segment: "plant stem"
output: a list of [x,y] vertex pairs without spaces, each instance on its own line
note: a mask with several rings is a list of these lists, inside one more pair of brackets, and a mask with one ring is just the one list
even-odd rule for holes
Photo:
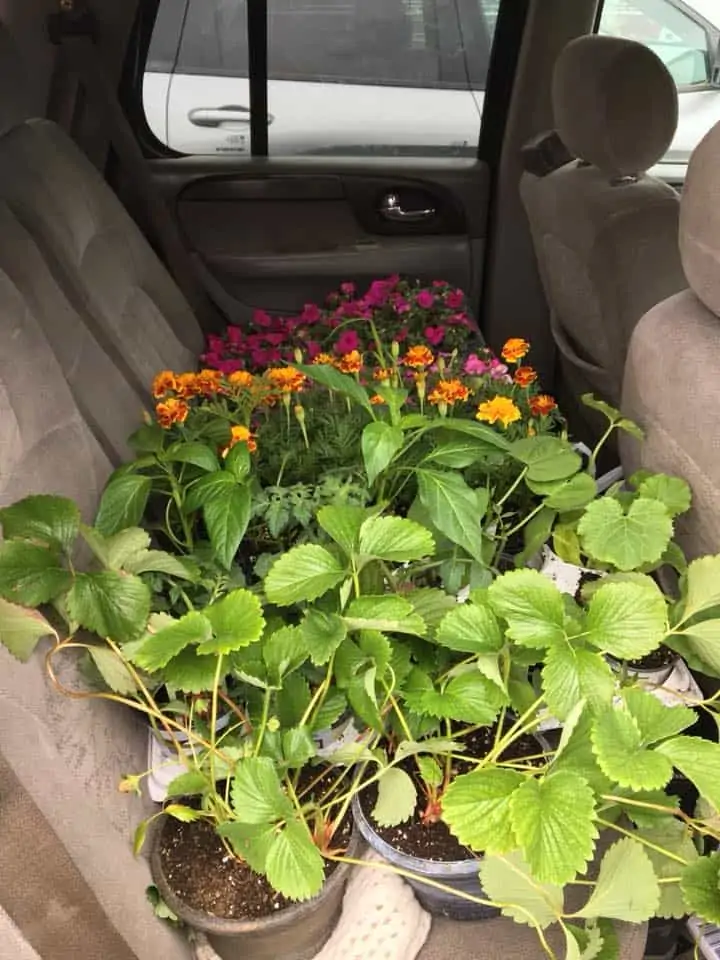
[[262,712],[257,741],[253,753],[253,757],[258,757],[260,752],[266,731],[269,713],[271,691],[266,688],[264,692]]
[[660,846],[651,842],[644,838],[639,834],[626,830],[618,825],[599,817],[596,817],[596,822],[604,827],[617,831],[625,836],[637,841],[658,853],[667,857],[685,866],[689,863],[678,855],[666,850]]
[[213,788],[216,782],[215,771],[215,760],[217,729],[218,697],[218,692],[221,680],[223,661],[223,655],[221,652],[218,657],[213,686],[211,704],[211,719],[210,742],[212,747],[212,751],[210,755],[210,775]]
[[495,503],[495,508],[499,510],[515,491],[527,474],[528,470],[527,465],[521,472],[502,497]]

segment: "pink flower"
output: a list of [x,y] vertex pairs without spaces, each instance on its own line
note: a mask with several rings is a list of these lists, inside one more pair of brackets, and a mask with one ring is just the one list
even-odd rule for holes
[[391,288],[393,288],[397,286],[400,280],[400,277],[398,273],[394,273],[387,277],[384,282]]
[[505,379],[508,372],[508,367],[500,362],[497,358],[493,358],[490,362],[489,367],[489,372],[492,379],[498,380]]
[[210,351],[201,355],[202,362],[208,367],[218,369],[218,364],[222,362],[222,352],[214,351]]
[[403,327],[396,332],[393,339],[399,343],[403,342],[407,339],[409,332],[408,328]]
[[447,282],[442,280],[437,280],[437,279],[432,281],[432,287],[437,288],[444,288],[448,286]]
[[445,298],[445,302],[448,308],[452,310],[459,310],[463,307],[465,298],[463,292],[460,290],[455,290],[450,292],[449,292]]
[[410,308],[410,303],[405,298],[398,294],[393,294],[391,300],[394,309],[397,314],[401,314],[409,312]]
[[213,366],[218,370],[227,375],[242,369],[244,368],[244,362],[239,359],[232,359],[230,360],[220,360]]
[[300,320],[306,323],[312,324],[318,321],[321,316],[321,311],[317,304],[309,303],[304,305],[303,311],[300,316]]
[[312,360],[322,352],[322,348],[320,343],[316,341],[310,341],[306,342],[306,352],[309,359]]
[[256,326],[263,327],[268,327],[272,325],[273,321],[272,317],[264,310],[259,309],[254,311],[253,318],[253,322]]
[[340,291],[343,295],[352,297],[355,294],[356,288],[355,284],[351,282],[345,282],[340,285]]
[[[209,334],[207,337],[207,347],[208,353],[217,353],[222,354],[225,347],[225,342],[223,338],[214,334]],[[232,329],[230,326],[228,332]]]
[[239,346],[243,340],[243,331],[238,326],[229,325],[227,328],[227,338],[230,345]]
[[353,330],[345,330],[338,338],[334,347],[335,352],[342,355],[353,351],[359,349],[360,341],[357,333]]
[[266,366],[280,362],[282,359],[282,355],[280,351],[276,349],[259,349],[253,351],[251,355],[252,363],[256,366]]
[[435,295],[431,292],[427,290],[421,290],[418,294],[415,301],[416,305],[422,309],[431,309],[435,303]]
[[464,366],[464,370],[467,374],[472,375],[481,376],[487,373],[491,368],[491,364],[477,356],[477,354],[470,354],[467,359]]
[[473,326],[467,314],[463,312],[459,312],[451,315],[448,319],[448,322],[453,325],[469,327]]
[[441,344],[445,336],[446,328],[445,326],[440,325],[438,326],[429,326],[425,328],[424,334],[425,338],[431,346],[437,347]]
[[284,333],[279,332],[277,333],[267,333],[264,337],[265,342],[273,346],[278,346],[283,343],[287,339]]
[[370,306],[377,307],[384,306],[388,299],[391,291],[387,281],[375,280],[371,285],[364,299],[365,303]]

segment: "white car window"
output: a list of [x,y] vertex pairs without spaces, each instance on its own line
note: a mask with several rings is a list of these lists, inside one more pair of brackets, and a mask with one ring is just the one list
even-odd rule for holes
[[[477,148],[484,91],[499,0],[268,0],[270,154],[339,154],[475,155]],[[246,0],[162,0],[147,62],[144,96],[147,118],[155,135],[172,148],[186,153],[249,152],[249,105]]]

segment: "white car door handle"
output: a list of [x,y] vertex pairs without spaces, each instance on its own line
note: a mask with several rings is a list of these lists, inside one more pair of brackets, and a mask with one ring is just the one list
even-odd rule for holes
[[[201,107],[195,108],[188,113],[188,118],[192,124],[202,127],[216,128],[225,123],[237,123],[249,126],[251,121],[249,108],[241,105],[227,105],[219,107]],[[268,125],[275,119],[268,114]]]

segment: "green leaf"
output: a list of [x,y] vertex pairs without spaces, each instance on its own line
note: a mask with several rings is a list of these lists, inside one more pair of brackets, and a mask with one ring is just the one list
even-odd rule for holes
[[181,557],[157,550],[145,550],[124,563],[124,569],[128,572],[138,575],[144,573],[158,573],[192,582],[198,579],[198,570],[194,562],[189,558]]
[[720,853],[715,852],[708,856],[699,859],[687,865],[682,871],[681,889],[688,913],[695,913],[708,923],[720,924]]
[[549,539],[558,514],[553,510],[543,508],[530,519],[523,528],[523,535],[524,549],[515,558],[515,567],[523,566],[537,555]]
[[595,889],[587,902],[577,915],[584,918],[603,917],[634,923],[641,923],[654,915],[660,902],[660,890],[651,861],[638,841],[626,837],[612,845],[602,859]]
[[577,566],[582,566],[582,560],[580,550],[580,543],[575,526],[570,524],[558,524],[554,527],[553,534],[553,549],[560,559],[568,563],[571,563]]
[[161,459],[166,461],[191,464],[206,472],[211,473],[219,470],[220,466],[217,455],[213,448],[201,442],[179,441],[169,446],[163,454]]
[[563,596],[550,580],[535,570],[519,570],[504,574],[495,580],[488,592],[490,603],[496,614],[508,621],[508,635],[517,642],[534,648],[550,646],[564,639],[564,607]]
[[554,923],[564,914],[564,892],[561,886],[540,883],[531,874],[530,869],[520,853],[516,851],[502,857],[494,856],[486,856],[479,865],[480,883],[487,896],[496,903],[505,904],[502,908],[503,914],[519,923],[539,926],[542,930]]
[[417,470],[419,499],[427,511],[434,526],[453,542],[464,548],[478,562],[485,566],[483,547],[482,526],[482,516],[479,512],[476,491],[472,490],[459,474],[422,468]]
[[300,601],[313,601],[335,587],[345,578],[347,571],[329,551],[316,544],[305,544],[293,548],[277,560],[270,570],[265,580],[265,589],[268,600],[280,606],[288,606]]
[[129,438],[128,443],[133,450],[138,453],[147,453],[152,454],[160,452],[163,448],[167,432],[156,423],[145,423],[134,432]]
[[419,712],[440,718],[445,718],[473,724],[488,725],[494,722],[502,706],[507,703],[507,698],[495,683],[487,679],[479,672],[460,674],[449,681],[443,692],[439,692],[430,686],[416,699],[411,702],[411,706]]
[[[228,473],[223,473],[224,482],[215,482],[206,494],[203,504],[203,517],[215,555],[219,563],[227,570],[231,568],[241,542],[246,532],[251,512],[251,494],[247,486],[239,485]],[[218,476],[211,473],[208,478]]]
[[394,595],[360,597],[352,601],[345,612],[344,621],[349,630],[372,630],[387,633],[397,632],[417,636],[423,636],[427,633],[425,623],[415,611],[411,603],[403,597]]
[[319,893],[325,880],[324,861],[319,851],[313,842],[305,822],[291,821],[277,835],[267,853],[266,866],[267,879],[273,888],[289,899],[300,901],[310,899]]
[[588,639],[595,646],[619,659],[634,659],[642,657],[660,646],[668,630],[666,605],[663,596],[656,587],[651,588],[632,582],[616,582],[601,585],[590,600],[587,619]]
[[248,476],[250,472],[252,464],[251,455],[246,443],[235,443],[227,453],[224,460],[224,470],[231,475],[235,481],[239,483],[245,480]]
[[556,491],[546,498],[545,505],[553,510],[564,512],[582,509],[597,496],[597,488],[594,479],[586,473],[579,473],[563,483]]
[[302,624],[302,635],[311,659],[316,666],[321,666],[327,663],[332,655],[347,635],[347,626],[342,617],[334,613],[326,613],[318,609],[312,608],[306,612]]
[[199,644],[210,639],[212,635],[212,627],[207,617],[197,611],[191,611],[178,620],[150,635],[134,655],[134,662],[149,673],[153,673],[163,668],[175,657],[189,646]]
[[103,492],[94,525],[99,533],[108,537],[128,527],[138,527],[144,515],[152,485],[151,479],[139,474],[126,474],[111,479]]
[[138,689],[137,685],[127,665],[112,649],[105,647],[92,646],[88,648],[88,652],[103,680],[112,692],[125,696],[130,696],[136,693]]
[[202,656],[198,655],[195,646],[186,647],[163,668],[163,678],[168,685],[185,693],[208,693],[213,689],[217,667],[217,657],[208,655]]
[[18,540],[0,542],[0,596],[22,606],[35,607],[53,600],[66,591],[72,585],[72,575],[60,565],[58,557],[54,551],[44,546]]
[[720,744],[690,736],[683,736],[660,743],[655,750],[668,759],[670,763],[694,783],[702,797],[706,798],[716,809],[720,809]]
[[121,570],[139,556],[148,552],[151,540],[148,532],[138,527],[128,527],[109,537],[105,538],[92,528],[88,528],[83,525],[81,531],[84,538],[95,554],[107,568],[114,570]]
[[435,548],[432,534],[419,524],[404,518],[392,516],[378,516],[367,519],[362,525],[359,537],[359,551],[363,556],[377,558],[390,562],[404,563],[432,556]]
[[134,576],[113,571],[105,571],[94,574],[78,574],[67,598],[67,606],[73,620],[101,636],[121,642],[127,642],[140,636],[146,627],[150,613],[150,590],[143,581]]
[[360,531],[362,525],[369,515],[366,508],[343,504],[344,505],[328,505],[321,508],[317,513],[316,518],[319,525],[343,550],[345,554],[349,556],[358,552]]
[[212,637],[204,639],[198,648],[198,654],[228,654],[246,647],[260,639],[265,625],[261,603],[255,595],[246,589],[236,589],[218,601],[204,609],[204,614],[212,627]]
[[433,463],[439,466],[455,469],[464,469],[479,461],[485,460],[489,453],[495,453],[497,448],[488,444],[484,439],[469,439],[452,439],[439,445],[425,456],[422,463]]
[[297,626],[280,628],[272,633],[262,644],[263,659],[272,678],[279,685],[285,676],[296,669],[307,659],[308,653],[301,628]]
[[499,652],[504,644],[504,638],[497,620],[489,606],[469,604],[460,605],[446,614],[439,626],[436,636],[437,642],[450,650],[474,654]]
[[567,441],[554,437],[540,435],[516,441],[511,446],[511,452],[518,460],[527,466],[526,479],[535,482],[544,482],[567,479],[578,473],[582,466],[582,460]]
[[564,745],[562,750],[553,763],[553,769],[560,770],[570,770],[580,775],[589,784],[596,794],[610,793],[615,785],[612,780],[602,772],[592,748],[591,736],[594,718],[590,711],[584,710],[567,738],[563,737]]
[[393,426],[383,421],[374,421],[365,427],[362,434],[361,445],[364,463],[369,485],[372,486],[377,478],[390,464],[398,451],[402,449],[404,442],[404,433],[400,427]]
[[408,774],[398,767],[391,767],[384,772],[378,783],[378,793],[377,800],[372,813],[375,822],[382,827],[395,826],[410,819],[414,814],[417,801],[417,793],[414,783]]
[[588,393],[581,396],[581,402],[586,406],[599,412],[608,419],[610,423],[617,423],[622,417],[621,412],[617,409],[604,401],[598,399],[592,394]]
[[516,848],[517,844],[510,817],[510,801],[516,789],[525,781],[520,773],[504,768],[487,768],[456,777],[448,788],[443,799],[443,820],[462,845],[475,851],[490,854],[504,854]]
[[363,408],[375,419],[375,410],[370,401],[367,391],[361,387],[353,377],[345,374],[328,365],[296,365],[296,368],[312,380],[323,385],[333,391],[348,397]]
[[655,500],[640,498],[631,503],[626,513],[620,502],[612,497],[606,496],[589,504],[577,527],[584,552],[595,561],[612,564],[622,571],[631,571],[660,560],[671,539],[673,532],[672,520],[663,504]]
[[548,705],[554,716],[561,721],[566,720],[579,701],[585,700],[593,710],[600,710],[612,702],[615,686],[615,682],[611,669],[600,654],[580,647],[574,647],[569,644],[557,644],[548,651],[542,673],[542,685]]
[[135,830],[133,838],[133,853],[135,857],[139,856],[144,846],[149,826],[149,820],[146,819],[139,822]]
[[686,481],[680,478],[661,474],[652,474],[641,482],[638,488],[638,494],[643,497],[659,501],[663,504],[671,517],[675,517],[686,512],[690,509],[692,496],[690,488]]
[[80,523],[80,514],[78,508],[73,501],[62,497],[43,495],[33,495],[0,510],[0,522],[5,540],[18,539],[37,541],[50,545],[57,545],[66,550],[70,549],[78,536]]
[[190,823],[203,819],[203,812],[180,804],[169,804],[162,809],[164,813],[183,823]]
[[287,764],[293,768],[301,768],[316,755],[316,747],[308,727],[298,727],[283,731],[282,741],[283,756]]
[[251,824],[267,823],[287,819],[293,815],[293,807],[291,801],[284,792],[273,760],[268,757],[244,758],[237,763],[231,789],[232,806],[236,817],[240,822]]
[[[694,843],[692,832],[681,822],[668,816],[657,821],[657,825],[640,831],[640,838],[653,846],[643,846],[644,851],[651,862],[656,876],[659,880],[668,881],[676,877],[684,871],[677,858],[689,864],[698,860],[699,855]],[[681,919],[687,912],[680,882],[663,882],[660,886],[660,903],[655,913],[659,917]],[[663,854],[657,848],[666,852]]]
[[[686,628],[688,632],[680,638],[686,643],[693,654],[714,671],[720,671],[720,620],[713,619],[696,623]],[[672,641],[677,641],[678,637],[671,637]]]
[[210,788],[210,784],[208,779],[204,774],[199,771],[190,771],[179,775],[171,781],[167,788],[167,797],[196,795],[203,793]]
[[217,825],[216,829],[218,834],[228,840],[237,856],[244,860],[253,871],[262,875],[266,872],[268,855],[277,835],[277,829],[274,824],[249,824],[230,821]]
[[622,694],[629,712],[637,724],[643,745],[649,745],[679,734],[697,721],[697,716],[694,711],[682,705],[668,706],[652,694],[638,687],[628,687],[623,690]]
[[[331,690],[320,708],[315,712],[313,722],[313,732],[318,733],[329,730],[343,717],[347,710],[347,698],[339,690]],[[288,681],[293,680],[294,676],[285,679],[283,686],[283,694],[287,688]]]
[[594,851],[594,841],[598,835],[594,823],[594,794],[584,779],[576,773],[566,770],[557,770],[540,779],[527,779],[514,793],[510,804],[512,824],[517,838],[535,879],[544,882],[563,884],[570,882],[577,873],[583,872]]
[[404,429],[414,429],[416,425],[423,428],[423,433],[440,430],[444,433],[453,432],[471,436],[482,441],[488,445],[504,452],[510,452],[511,444],[494,429],[483,424],[471,420],[460,418],[439,418],[428,422],[426,417],[422,421],[415,415],[408,415],[402,419],[401,424]]
[[[294,673],[285,677],[282,685],[282,689],[277,692],[276,705],[276,711],[282,727],[287,728],[298,725],[311,701],[311,694],[308,681],[299,673]],[[339,714],[333,717],[331,723],[335,721],[345,708],[345,700],[343,696],[343,703]]]
[[414,610],[425,621],[428,631],[431,635],[436,631],[446,614],[458,606],[455,597],[438,588],[419,588],[412,590],[405,595],[407,600],[412,604]]
[[46,636],[58,637],[56,631],[44,617],[36,611],[26,609],[0,598],[0,641],[13,656],[22,662],[27,662],[34,651],[39,640]]
[[706,556],[691,562],[688,568],[686,578],[686,598],[683,613],[685,620],[697,614],[720,604],[720,555],[716,556]]
[[615,708],[595,718],[592,733],[592,740],[594,751],[603,772],[621,786],[637,790],[651,790],[664,787],[672,776],[672,765],[664,756],[643,746],[643,739],[638,724],[630,714],[619,708]]

